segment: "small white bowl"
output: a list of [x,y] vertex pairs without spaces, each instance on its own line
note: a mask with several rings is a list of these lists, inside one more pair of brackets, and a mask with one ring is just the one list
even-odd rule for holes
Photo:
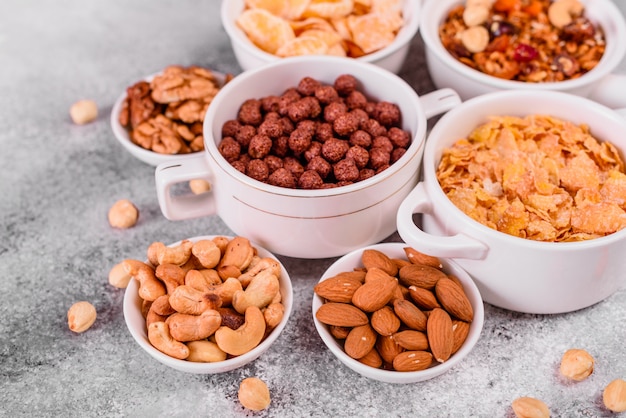
[[[236,24],[236,20],[245,8],[245,0],[222,0],[221,17],[222,24],[230,39],[234,53],[241,67],[244,71],[256,68],[274,61],[280,60],[281,58],[264,51],[252,43],[245,34]],[[374,64],[395,73],[400,71],[409,51],[411,41],[417,34],[422,1],[410,0],[405,0],[403,10],[404,25],[390,45],[380,50],[355,59]]]
[[[135,157],[143,162],[152,166],[156,166],[162,163],[169,162],[192,157],[197,154],[197,152],[185,154],[162,154],[144,148],[132,142],[130,138],[128,130],[119,123],[119,115],[124,101],[127,96],[126,89],[116,100],[111,111],[110,121],[111,127],[115,137],[122,146]],[[227,75],[211,70],[211,72],[215,75],[217,80],[223,85]],[[150,82],[157,74],[153,74],[144,78],[143,80]]]
[[[291,314],[293,303],[293,291],[290,276],[280,261],[281,269],[281,275],[279,279],[283,305],[285,309],[283,319],[259,345],[245,354],[218,362],[208,363],[195,362],[177,359],[169,356],[156,349],[148,340],[145,319],[142,315],[141,309],[142,301],[138,294],[138,285],[136,280],[132,279],[126,289],[123,304],[123,311],[126,324],[131,334],[140,347],[156,360],[179,371],[198,374],[211,374],[227,372],[243,366],[253,361],[266,352],[279,336],[286,325]],[[252,243],[260,257],[267,257],[276,258],[273,254],[256,244]],[[199,236],[187,239],[193,242],[205,239],[212,239],[216,236]],[[180,241],[169,246],[179,246]]]
[[[317,311],[324,302],[322,298],[314,294],[312,304],[312,310],[314,323],[317,330],[324,343],[337,358],[345,365],[354,371],[366,377],[384,382],[401,384],[419,382],[434,378],[446,372],[461,362],[471,351],[479,339],[484,323],[484,310],[482,298],[478,289],[468,274],[454,262],[446,259],[440,259],[444,271],[457,277],[461,282],[473,308],[474,314],[469,333],[461,348],[446,361],[442,363],[435,363],[430,368],[420,371],[406,372],[378,369],[364,364],[352,358],[346,354],[342,346],[331,334],[327,326],[319,321],[315,315]],[[407,258],[403,249],[409,245],[402,243],[382,243],[356,250],[340,258],[328,268],[320,280],[321,282],[343,272],[351,271],[355,268],[362,267],[361,260],[362,253],[366,249],[374,249],[382,252],[392,258]]]
[[437,88],[449,87],[455,90],[464,100],[495,91],[516,89],[546,91],[559,91],[589,97],[611,108],[626,107],[626,97],[623,93],[626,88],[626,75],[615,73],[616,69],[626,55],[626,23],[620,11],[611,0],[581,0],[585,7],[585,16],[603,29],[606,41],[605,53],[596,67],[579,78],[549,83],[531,83],[497,78],[473,69],[454,58],[444,47],[439,36],[439,27],[445,20],[450,10],[457,5],[465,3],[461,0],[425,1],[419,25],[419,32],[424,41],[427,67],[433,82]]

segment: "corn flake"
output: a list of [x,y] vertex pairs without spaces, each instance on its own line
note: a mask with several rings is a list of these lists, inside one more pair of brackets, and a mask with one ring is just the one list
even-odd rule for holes
[[508,116],[493,117],[473,130],[467,137],[459,140],[443,152],[437,172],[439,183],[450,200],[461,210],[473,219],[489,227],[514,236],[541,241],[580,241],[601,237],[626,228],[626,177],[623,160],[613,144],[599,141],[592,136],[588,126],[575,124],[546,115],[531,115],[523,118]]
[[268,10],[256,8],[258,9],[247,9],[237,18],[237,23],[253,43],[265,51],[273,54],[282,46],[295,38],[295,33],[287,21],[270,13]]

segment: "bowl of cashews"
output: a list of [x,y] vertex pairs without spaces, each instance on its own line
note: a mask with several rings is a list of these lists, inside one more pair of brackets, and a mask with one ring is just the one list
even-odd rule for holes
[[125,291],[123,308],[126,324],[132,336],[141,348],[156,360],[179,371],[200,374],[209,374],[227,372],[254,361],[271,347],[287,324],[292,308],[292,288],[289,275],[278,259],[270,252],[241,236],[198,236],[167,245],[154,241],[147,249],[147,260],[126,259],[119,264],[131,278]]

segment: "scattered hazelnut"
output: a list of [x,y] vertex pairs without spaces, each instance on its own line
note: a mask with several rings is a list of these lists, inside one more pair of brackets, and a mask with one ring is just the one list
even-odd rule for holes
[[97,118],[98,112],[97,104],[92,100],[81,100],[74,103],[71,107],[69,112],[71,118],[75,124],[82,125],[93,121]]
[[580,349],[569,349],[563,355],[560,366],[560,371],[563,376],[576,381],[581,381],[585,379],[590,375],[591,375],[594,369],[594,359],[587,351]]
[[112,227],[124,229],[129,228],[135,225],[139,216],[139,211],[132,202],[126,199],[122,199],[117,201],[109,210],[108,217],[109,222]]
[[512,407],[516,417],[519,418],[550,418],[550,412],[547,406],[543,401],[530,397],[521,397],[516,399],[512,403]]
[[131,278],[130,273],[129,275],[124,267],[123,263],[119,263],[112,267],[109,273],[108,280],[111,285],[118,288],[126,288]]
[[207,181],[203,179],[193,179],[189,181],[189,186],[193,194],[201,194],[207,192],[211,190],[211,184]]
[[603,393],[603,401],[606,408],[612,411],[617,413],[626,411],[626,381],[621,379],[615,379],[606,386]]
[[249,377],[241,381],[238,393],[239,402],[246,408],[255,411],[259,411],[268,408],[271,402],[269,389],[264,381],[256,377]]
[[77,333],[84,332],[92,326],[96,319],[97,314],[94,306],[90,303],[86,301],[80,301],[72,305],[67,312],[68,324],[70,330]]
[[480,25],[484,23],[488,19],[489,15],[489,9],[485,4],[480,4],[466,7],[463,13],[463,19],[465,24],[469,27]]

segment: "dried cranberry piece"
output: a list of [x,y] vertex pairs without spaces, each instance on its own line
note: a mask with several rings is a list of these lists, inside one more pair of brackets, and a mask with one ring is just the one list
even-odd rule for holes
[[498,37],[502,35],[512,35],[517,32],[517,28],[512,24],[508,22],[504,21],[493,21],[489,27],[490,32],[493,37]]
[[527,62],[532,60],[537,57],[538,51],[533,47],[527,44],[519,43],[515,48],[513,57],[516,61],[521,62]]

